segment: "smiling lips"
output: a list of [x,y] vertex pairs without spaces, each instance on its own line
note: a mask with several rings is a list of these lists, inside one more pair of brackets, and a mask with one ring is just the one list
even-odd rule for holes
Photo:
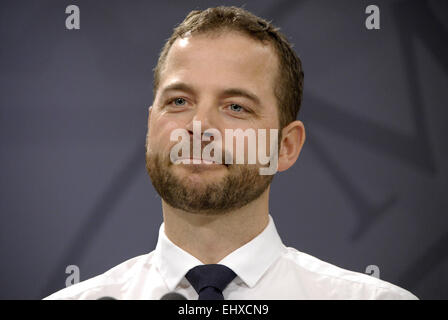
[[[228,166],[223,163],[216,163],[215,161],[208,159],[188,158],[180,158],[176,160],[175,164],[181,164],[181,161],[185,160],[189,160],[190,162],[184,165],[194,166],[195,167],[199,167],[210,168],[210,169],[214,168],[218,168],[224,166]],[[193,162],[193,159],[197,161],[198,160],[200,160],[200,163],[197,163]]]

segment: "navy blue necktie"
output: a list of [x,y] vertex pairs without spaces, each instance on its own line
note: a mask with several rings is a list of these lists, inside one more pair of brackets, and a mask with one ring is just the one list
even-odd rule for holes
[[197,266],[189,270],[185,277],[190,283],[199,295],[198,300],[224,300],[222,292],[227,286],[237,275],[229,268],[223,265],[217,264],[209,264]]

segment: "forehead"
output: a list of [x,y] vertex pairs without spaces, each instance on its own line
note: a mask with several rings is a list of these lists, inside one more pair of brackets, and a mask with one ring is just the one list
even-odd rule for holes
[[227,32],[201,34],[177,39],[170,49],[160,76],[160,87],[173,81],[186,81],[200,85],[205,85],[219,87],[229,87],[241,86],[259,93],[274,95],[274,88],[278,67],[278,60],[275,52],[271,44],[260,41],[238,32],[231,31]]

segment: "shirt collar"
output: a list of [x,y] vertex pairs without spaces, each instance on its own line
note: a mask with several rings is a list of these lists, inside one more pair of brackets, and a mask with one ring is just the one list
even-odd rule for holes
[[[279,236],[272,218],[269,214],[269,221],[267,227],[258,235],[253,239],[241,247],[237,249],[222,259],[219,263],[225,265],[233,270],[239,277],[244,282],[250,287],[254,286],[272,264],[282,253],[286,249]],[[157,245],[155,250],[156,266],[167,285],[170,291],[173,291],[189,270],[193,267],[204,264],[199,260],[170,241],[166,235],[164,229],[164,222],[159,228],[159,235]]]

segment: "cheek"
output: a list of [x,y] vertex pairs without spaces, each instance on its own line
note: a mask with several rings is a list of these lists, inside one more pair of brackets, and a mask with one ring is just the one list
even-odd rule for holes
[[148,140],[148,144],[151,148],[164,149],[166,148],[169,149],[171,145],[175,144],[177,141],[170,141],[170,136],[172,132],[176,129],[180,128],[184,128],[186,127],[177,121],[170,120],[164,119],[160,117],[160,118],[151,119],[149,126]]
[[250,129],[254,134],[251,138],[240,136],[239,141],[244,139],[244,143],[238,143],[238,138],[236,137],[229,138],[233,141],[228,143],[232,145],[233,149],[230,148],[230,145],[226,145],[226,135],[223,133],[222,140],[222,145],[226,152],[232,153],[235,161],[237,153],[243,154],[245,163],[249,163],[249,157],[257,160],[261,151],[261,156],[266,156],[267,157],[271,156],[271,149],[274,153],[278,148],[278,127],[274,121],[265,121],[263,122],[257,122],[252,125],[242,126],[237,127],[244,131]]
[[271,156],[271,151],[274,152],[278,149],[279,140],[278,142],[278,134],[279,128],[274,114],[271,114],[263,120],[262,123],[259,123],[259,129],[265,129],[261,131],[257,129],[257,138],[256,153],[258,158],[260,151],[262,155]]

